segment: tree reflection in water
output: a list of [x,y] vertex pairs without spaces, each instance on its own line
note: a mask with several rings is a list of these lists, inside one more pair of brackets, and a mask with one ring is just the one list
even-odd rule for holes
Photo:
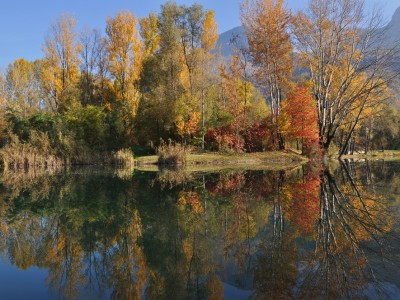
[[[159,173],[134,172],[130,177],[127,172],[86,172],[81,170],[56,174],[5,174],[1,180],[0,191],[0,251],[3,257],[22,271],[35,265],[48,270],[47,285],[55,297],[71,299],[80,298],[149,299],[167,298],[172,299],[220,299],[233,293],[242,298],[264,299],[295,298],[300,299],[386,297],[378,266],[388,261],[397,264],[394,253],[398,252],[396,211],[394,205],[398,204],[397,174],[390,165],[356,164],[344,162],[334,170],[308,166],[292,170],[278,171],[228,171],[204,174],[170,170]],[[382,197],[382,187],[393,189],[390,197]]]
[[313,259],[307,261],[307,267],[303,273],[303,283],[300,290],[302,296],[314,298],[367,297],[363,293],[373,285],[376,293],[382,293],[368,258],[372,249],[378,249],[383,257],[391,254],[386,252],[388,237],[394,222],[393,215],[389,209],[389,203],[381,196],[360,185],[359,181],[351,171],[351,166],[348,162],[340,165],[340,176],[333,176],[329,170],[325,170],[321,178],[321,189],[320,216],[317,226],[316,233],[317,233]]

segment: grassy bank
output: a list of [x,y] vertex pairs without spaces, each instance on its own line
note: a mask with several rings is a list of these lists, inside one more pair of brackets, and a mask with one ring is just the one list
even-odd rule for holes
[[[289,152],[279,152],[261,152],[253,153],[231,154],[212,153],[192,154],[188,155],[186,161],[186,168],[190,170],[204,170],[204,171],[223,168],[230,169],[234,168],[257,169],[281,169],[287,167],[293,167],[307,162],[308,159],[295,153]],[[153,155],[149,156],[138,157],[135,163],[138,169],[155,170],[157,169],[158,155]]]

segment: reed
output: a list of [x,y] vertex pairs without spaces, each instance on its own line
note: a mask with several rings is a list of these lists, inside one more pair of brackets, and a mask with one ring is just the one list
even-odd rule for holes
[[182,165],[186,165],[187,160],[187,156],[191,153],[191,147],[187,146],[177,143],[173,143],[170,139],[168,143],[161,142],[161,145],[157,148],[158,162],[159,165],[175,165],[173,166]]
[[29,140],[25,142],[21,142],[16,135],[10,134],[10,142],[0,149],[0,168],[5,170],[10,169],[18,170],[19,169],[53,169],[73,165],[109,165],[121,167],[134,166],[134,158],[131,149],[122,149],[116,152],[93,150],[84,145],[78,144],[72,144],[66,147],[63,145],[59,147],[53,147],[46,133],[32,131]]

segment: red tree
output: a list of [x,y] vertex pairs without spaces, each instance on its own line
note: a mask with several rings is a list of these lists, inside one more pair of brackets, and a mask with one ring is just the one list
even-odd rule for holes
[[301,140],[302,144],[303,154],[319,149],[318,117],[316,103],[308,89],[304,85],[296,88],[294,92],[288,97],[284,103],[282,111],[282,119],[286,126],[286,136],[290,139],[294,139]]

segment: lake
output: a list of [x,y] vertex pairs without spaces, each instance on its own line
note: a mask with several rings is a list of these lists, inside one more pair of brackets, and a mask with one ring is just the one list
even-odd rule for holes
[[400,176],[400,162],[340,162],[326,167],[309,165],[289,170],[274,171],[258,170],[230,170],[206,172],[189,172],[182,170],[164,170],[160,172],[121,170],[76,169],[62,172],[46,172],[6,173],[0,179],[0,299],[250,299],[331,299],[364,298],[400,299],[400,242],[399,238]]

